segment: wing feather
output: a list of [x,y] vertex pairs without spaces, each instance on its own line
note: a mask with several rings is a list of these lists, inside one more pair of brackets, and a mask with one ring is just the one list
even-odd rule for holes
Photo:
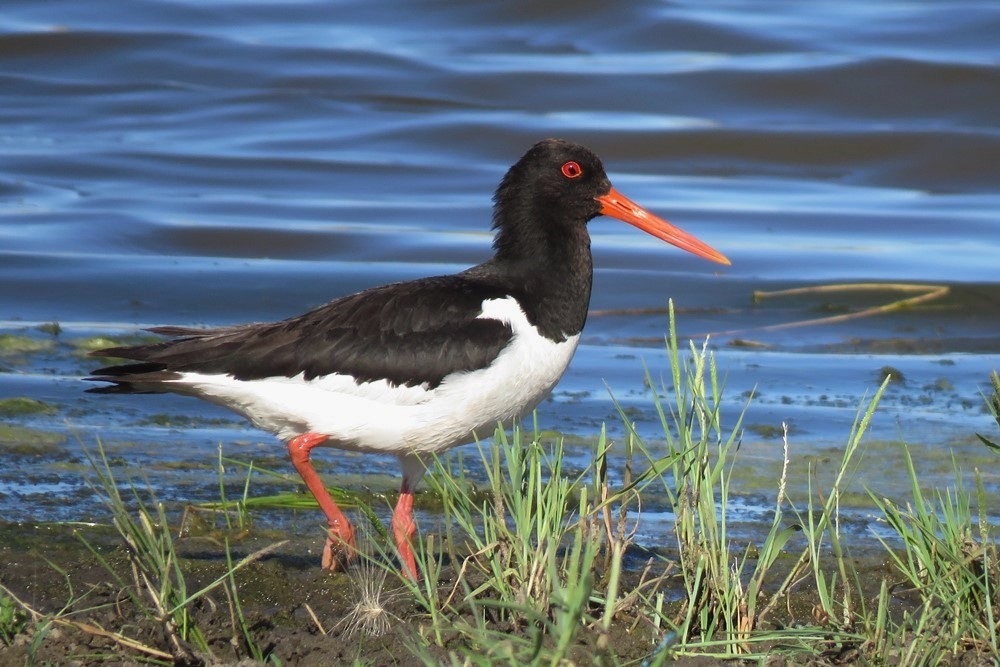
[[102,390],[129,391],[128,384],[142,382],[145,392],[153,382],[176,378],[182,372],[218,373],[244,380],[304,374],[306,380],[334,373],[353,375],[359,382],[384,379],[395,385],[435,387],[450,373],[475,370],[490,365],[513,335],[510,326],[498,320],[481,318],[483,300],[508,296],[501,288],[460,274],[379,287],[338,299],[302,315],[279,322],[206,329],[166,326],[150,330],[173,338],[148,345],[102,349],[93,355],[128,359],[141,362],[98,369],[90,379],[118,383]]

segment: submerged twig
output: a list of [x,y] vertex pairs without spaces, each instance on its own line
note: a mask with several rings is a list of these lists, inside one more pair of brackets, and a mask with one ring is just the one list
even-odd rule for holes
[[[761,331],[774,331],[807,326],[826,325],[839,323],[886,313],[939,299],[951,293],[948,285],[938,285],[895,283],[850,283],[813,286],[772,291],[757,290],[752,293],[753,303],[756,304],[765,299],[791,296],[845,292],[856,292],[891,291],[907,293],[917,292],[917,295],[896,300],[889,303],[867,308],[851,313],[845,313],[776,324],[714,332],[710,335],[733,335]],[[609,316],[635,316],[667,314],[667,309],[661,308],[623,309],[594,310],[589,312],[590,317]],[[628,339],[634,342],[659,342],[660,338],[639,338]],[[700,338],[707,334],[698,334],[689,338]],[[748,345],[756,345],[752,342],[744,342]]]
[[717,335],[729,335],[751,331],[772,331],[809,326],[833,324],[868,317],[893,311],[941,298],[951,292],[947,285],[918,285],[899,283],[855,283],[845,284],[823,285],[774,291],[753,291],[753,300],[755,304],[764,299],[809,294],[820,294],[850,291],[894,291],[907,293],[920,292],[917,296],[900,299],[887,304],[867,308],[854,312],[751,328],[719,332]]

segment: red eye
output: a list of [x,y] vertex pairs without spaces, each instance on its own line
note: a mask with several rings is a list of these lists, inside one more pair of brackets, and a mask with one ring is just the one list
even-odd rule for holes
[[569,179],[575,179],[581,176],[583,172],[582,169],[578,163],[574,161],[570,161],[563,164],[561,168],[562,174]]

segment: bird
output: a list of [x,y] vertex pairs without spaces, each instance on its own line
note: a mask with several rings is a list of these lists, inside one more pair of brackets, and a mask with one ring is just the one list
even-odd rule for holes
[[95,370],[87,380],[108,383],[87,391],[99,393],[172,393],[200,398],[230,409],[285,442],[292,463],[328,520],[321,566],[334,571],[357,555],[354,528],[332,498],[310,462],[311,450],[320,446],[397,456],[403,476],[391,523],[403,575],[416,580],[418,573],[411,541],[416,528],[413,516],[414,492],[434,454],[491,436],[496,429],[530,413],[553,389],[569,365],[587,318],[594,276],[588,222],[601,215],[614,217],[697,256],[729,266],[725,255],[628,199],[613,187],[598,156],[584,146],[557,138],[536,142],[504,175],[492,199],[493,257],[460,273],[387,284],[342,297],[283,321],[208,328],[160,326],[148,330],[167,339],[142,345],[104,348],[91,354],[130,361]]

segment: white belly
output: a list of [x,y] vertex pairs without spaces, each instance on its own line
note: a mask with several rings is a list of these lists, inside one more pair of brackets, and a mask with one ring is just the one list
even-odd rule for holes
[[302,376],[241,381],[230,376],[186,373],[176,381],[178,393],[192,394],[224,406],[246,416],[256,426],[286,440],[308,431],[330,435],[329,445],[346,449],[404,454],[435,452],[474,440],[491,437],[497,425],[529,413],[551,391],[566,370],[579,341],[577,334],[558,344],[540,335],[513,298],[485,300],[480,318],[500,320],[512,326],[513,338],[489,367],[475,371],[452,373],[435,388],[394,386],[382,380],[357,384],[349,375],[328,375],[305,381]]

